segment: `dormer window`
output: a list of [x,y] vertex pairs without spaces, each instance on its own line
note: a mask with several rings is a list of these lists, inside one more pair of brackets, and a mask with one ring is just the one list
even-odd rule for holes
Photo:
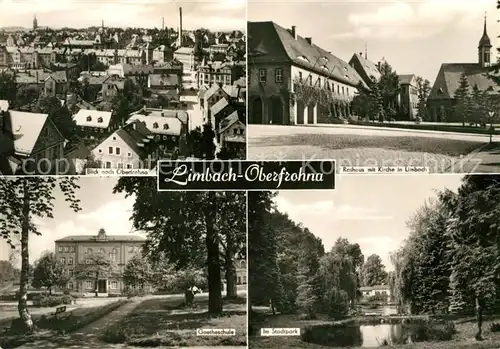
[[350,79],[348,75],[346,73],[345,77],[346,79]]
[[310,62],[307,57],[303,56],[298,56],[299,59],[304,61],[310,63]]
[[103,118],[101,117],[98,118],[98,123],[102,123],[103,122]]
[[163,126],[164,131],[165,130],[168,130],[169,129],[169,125],[165,123]]
[[158,122],[157,124],[156,121],[153,125],[154,130],[155,129],[159,128]]
[[437,94],[443,94],[443,92],[442,88],[439,88],[437,92],[439,93]]
[[88,122],[92,121],[92,117],[91,116],[87,116],[86,121]]
[[345,65],[344,67],[344,70],[347,71],[348,71],[348,69]]
[[329,62],[329,58],[325,56],[323,56],[322,59],[327,62]]
[[326,65],[321,66],[322,69],[328,71],[328,69]]

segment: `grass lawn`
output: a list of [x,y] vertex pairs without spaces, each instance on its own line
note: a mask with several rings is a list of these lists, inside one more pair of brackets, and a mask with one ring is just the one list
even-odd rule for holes
[[374,136],[349,134],[343,135],[315,134],[297,134],[293,135],[271,136],[260,138],[252,142],[254,146],[260,147],[277,146],[297,146],[306,145],[325,149],[334,150],[349,148],[379,148],[389,150],[412,152],[420,152],[434,154],[440,154],[454,157],[470,153],[470,152],[486,142],[486,137],[484,142],[478,141],[468,141],[448,139],[444,139],[433,137],[397,136]]
[[472,140],[461,140],[432,137],[398,136],[380,136],[337,134],[324,134],[312,133],[310,134],[268,135],[249,139],[248,158],[275,161],[311,159],[335,159],[338,168],[345,166],[421,166],[429,168],[429,172],[434,173],[452,172],[463,173],[469,161],[466,155],[486,142]]
[[[485,321],[483,325],[483,333],[484,341],[478,342],[474,339],[477,329],[476,323],[472,319],[456,320],[455,325],[457,332],[452,341],[434,342],[422,342],[406,345],[384,346],[386,348],[396,348],[401,349],[405,348],[420,349],[475,349],[500,348],[500,332],[490,332],[490,325],[493,320]],[[296,316],[282,315],[275,316],[269,316],[265,318],[261,318],[259,322],[255,324],[256,333],[253,333],[249,338],[249,348],[285,348],[298,349],[319,348],[317,349],[336,348],[332,346],[324,346],[316,344],[303,342],[299,336],[281,337],[260,337],[260,328],[264,327],[269,328],[283,327],[296,328],[300,327],[302,331],[307,326],[324,323],[326,320],[303,321],[296,320]],[[361,347],[352,347],[354,349]]]
[[[106,330],[102,340],[109,343],[124,343],[134,346],[176,346],[245,346],[247,342],[247,323],[246,298],[240,298],[231,301],[225,300],[222,314],[218,317],[213,317],[208,314],[208,299],[195,299],[196,305],[192,308],[186,308],[180,299],[155,299],[145,300],[124,319]],[[196,335],[196,329],[210,329],[236,329],[236,336],[200,336]]]
[[[14,329],[10,329],[5,326],[8,322],[10,328],[11,320],[1,324],[5,325],[0,336],[0,347],[7,348],[14,348],[23,344],[55,337],[76,331],[107,315],[128,302],[124,300],[120,300],[102,306],[90,307],[81,307],[71,311],[64,317],[57,319],[53,316],[49,315],[32,315],[36,330],[33,334],[20,333]],[[18,319],[13,321],[19,321]]]

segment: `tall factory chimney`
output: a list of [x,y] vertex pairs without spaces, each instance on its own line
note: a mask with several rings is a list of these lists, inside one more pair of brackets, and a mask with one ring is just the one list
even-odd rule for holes
[[182,7],[180,7],[179,10],[179,47],[182,47],[183,43],[183,35],[182,18]]
[[165,28],[165,24],[164,17],[162,17],[162,30],[166,29]]

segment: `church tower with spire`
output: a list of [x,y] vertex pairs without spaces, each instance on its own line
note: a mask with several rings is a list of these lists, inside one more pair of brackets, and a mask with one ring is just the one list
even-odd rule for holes
[[483,34],[479,42],[478,49],[478,53],[479,63],[482,68],[489,66],[491,63],[491,49],[492,47],[490,39],[487,33],[487,27],[486,14],[484,20],[484,25]]
[[33,31],[36,31],[38,27],[38,23],[37,18],[35,13],[33,21]]

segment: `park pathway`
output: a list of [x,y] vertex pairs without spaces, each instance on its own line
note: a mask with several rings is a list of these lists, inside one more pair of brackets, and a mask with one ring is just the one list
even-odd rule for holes
[[100,319],[73,333],[63,336],[59,336],[29,343],[17,348],[19,349],[38,348],[51,349],[49,348],[68,349],[72,348],[87,349],[93,349],[97,348],[108,349],[126,348],[125,344],[115,345],[105,345],[98,339],[105,329],[119,321],[136,308],[143,299],[139,300],[133,300]]

